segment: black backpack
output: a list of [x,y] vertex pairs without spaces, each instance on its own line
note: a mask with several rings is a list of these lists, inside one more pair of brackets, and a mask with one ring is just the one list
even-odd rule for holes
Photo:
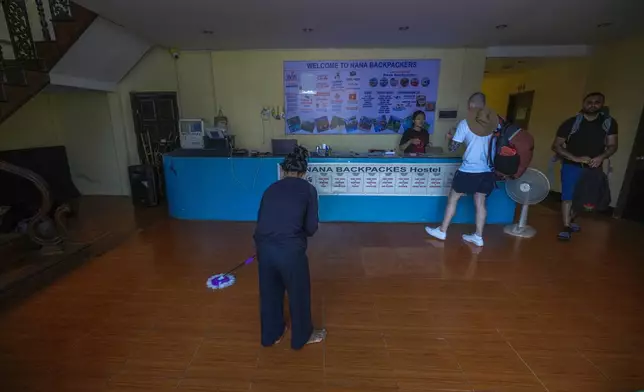
[[600,168],[590,168],[586,167],[583,170],[579,180],[575,187],[573,195],[573,210],[577,212],[586,212],[605,211],[610,206],[611,198],[609,183],[606,173]]
[[532,153],[534,146],[534,141],[531,135],[523,130],[517,125],[499,118],[501,126],[494,132],[489,144],[488,160],[489,165],[496,173],[502,177],[518,178],[525,172],[532,158]]

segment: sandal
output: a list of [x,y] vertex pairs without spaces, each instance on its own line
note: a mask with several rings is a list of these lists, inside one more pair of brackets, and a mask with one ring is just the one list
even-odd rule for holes
[[318,329],[313,331],[307,343],[305,344],[316,344],[321,342],[325,340],[327,333],[326,329],[322,328],[323,329]]
[[288,325],[285,325],[283,333],[273,344],[274,345],[276,345],[280,343],[286,335],[286,334],[288,331]]
[[562,241],[569,241],[571,238],[572,230],[569,228],[565,228],[564,230],[560,232],[557,236],[558,239]]
[[581,230],[581,226],[575,223],[571,223],[570,226],[570,231],[573,233],[579,233]]

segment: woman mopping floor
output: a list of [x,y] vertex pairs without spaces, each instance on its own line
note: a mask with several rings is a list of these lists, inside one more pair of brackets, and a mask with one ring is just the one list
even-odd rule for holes
[[285,290],[288,295],[292,330],[291,348],[298,350],[305,345],[322,342],[326,336],[326,329],[313,329],[310,304],[310,280],[307,253],[307,238],[313,236],[318,227],[318,198],[316,189],[303,178],[307,171],[308,151],[302,147],[298,147],[281,162],[282,179],[273,184],[264,192],[260,206],[257,225],[254,236],[257,252],[259,274],[261,321],[261,342],[263,346],[271,346],[280,342],[288,329],[284,320],[283,307]]

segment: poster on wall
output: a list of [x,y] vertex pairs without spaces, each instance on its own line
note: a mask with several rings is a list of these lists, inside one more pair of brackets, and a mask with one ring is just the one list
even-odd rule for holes
[[[306,178],[317,190],[319,195],[370,196],[447,196],[450,191],[454,175],[461,163],[386,163],[382,164],[372,163],[309,163]],[[278,179],[282,174],[278,164]]]
[[433,133],[440,69],[440,60],[361,60],[339,61],[284,61],[285,122],[287,135],[338,134],[399,134],[413,125],[412,114],[419,110],[424,111],[426,119],[425,126],[429,133]]

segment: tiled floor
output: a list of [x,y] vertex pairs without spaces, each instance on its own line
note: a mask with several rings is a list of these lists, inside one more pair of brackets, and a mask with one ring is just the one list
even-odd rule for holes
[[459,241],[463,226],[455,226],[445,244],[427,240],[421,225],[324,224],[310,245],[314,319],[329,330],[328,342],[293,353],[287,341],[271,349],[260,348],[256,265],[247,266],[238,273],[236,286],[216,292],[206,290],[205,278],[233,266],[252,254],[252,224],[165,221],[141,232],[120,247],[88,263],[0,315],[0,392],[210,391],[323,391],[327,392],[442,391],[557,392],[562,391],[631,392],[644,388],[644,254],[641,246],[644,227],[610,220],[585,221],[584,231],[570,243],[558,243],[553,237],[559,223],[555,211],[535,207],[530,218],[540,233],[533,240],[519,240],[503,235],[500,226],[488,229],[486,248],[479,252]]

